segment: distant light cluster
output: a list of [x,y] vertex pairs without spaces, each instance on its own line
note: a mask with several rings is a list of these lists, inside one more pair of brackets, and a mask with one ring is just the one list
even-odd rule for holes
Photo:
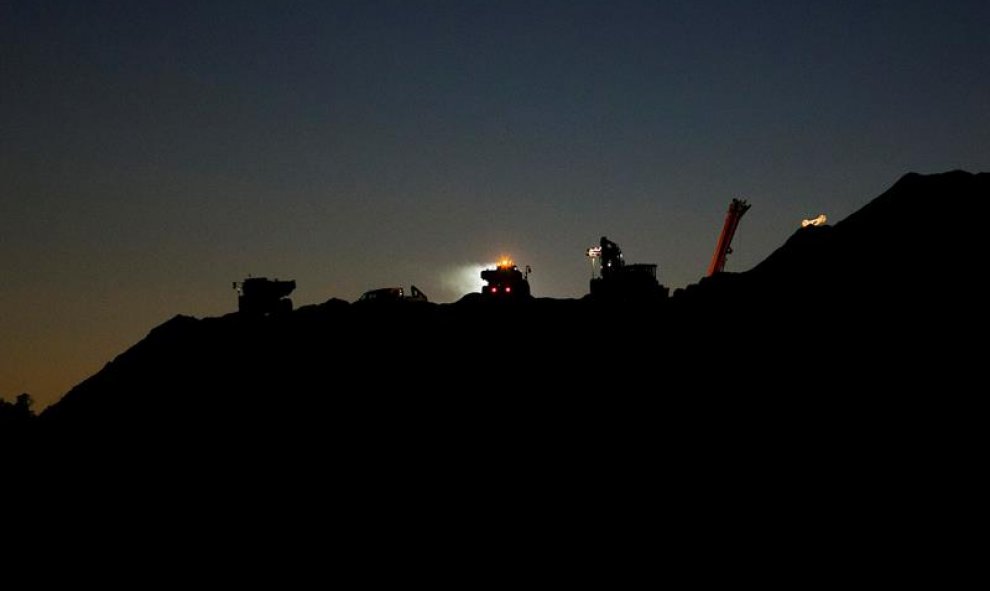
[[821,226],[826,224],[827,220],[827,216],[823,213],[816,218],[810,219],[806,219],[802,220],[801,225],[802,228],[805,228],[809,226]]

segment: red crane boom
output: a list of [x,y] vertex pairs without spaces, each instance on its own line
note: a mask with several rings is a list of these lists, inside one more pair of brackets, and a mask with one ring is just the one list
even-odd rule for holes
[[747,210],[751,207],[745,200],[733,199],[730,204],[721,233],[719,237],[713,257],[708,270],[708,277],[723,270],[726,262],[727,257],[732,251],[730,246],[740,220]]

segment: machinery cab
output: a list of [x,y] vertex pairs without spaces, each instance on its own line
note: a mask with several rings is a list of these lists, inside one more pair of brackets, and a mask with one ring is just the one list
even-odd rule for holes
[[241,314],[252,315],[266,315],[291,312],[293,307],[292,301],[287,296],[297,287],[294,280],[287,281],[271,280],[264,277],[248,278],[241,282],[234,282],[233,287],[238,293],[238,309]]
[[367,291],[359,298],[358,302],[381,301],[393,301],[402,300],[404,293],[402,287],[386,287]]
[[410,294],[407,295],[402,287],[389,287],[376,289],[367,291],[359,298],[358,302],[376,302],[399,301],[424,302],[428,302],[427,295],[414,285],[410,288]]
[[528,282],[529,267],[527,266],[525,274],[509,259],[503,259],[497,264],[495,269],[486,269],[481,272],[481,278],[487,283],[482,289],[482,294],[494,298],[525,298],[530,297],[530,286]]

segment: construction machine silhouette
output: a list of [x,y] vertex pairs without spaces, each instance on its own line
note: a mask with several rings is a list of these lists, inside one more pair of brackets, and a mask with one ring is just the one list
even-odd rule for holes
[[415,285],[411,285],[410,295],[406,295],[403,287],[389,287],[376,289],[367,291],[359,298],[358,302],[374,302],[397,301],[422,302],[428,302],[427,295],[415,286]]
[[481,279],[487,282],[480,292],[490,298],[508,299],[529,298],[531,294],[528,278],[530,270],[528,265],[524,274],[510,259],[504,258],[496,264],[496,269],[486,269],[481,272]]
[[731,243],[739,223],[742,217],[751,207],[745,200],[733,199],[730,203],[723,227],[718,239],[713,257],[708,270],[707,276],[711,276],[715,274],[723,271],[728,255],[732,253]]
[[271,280],[264,277],[250,277],[241,282],[234,282],[233,287],[238,293],[238,311],[245,315],[267,315],[291,312],[293,307],[292,301],[287,296],[296,288],[296,283],[293,279],[289,281]]
[[[602,235],[599,246],[587,249],[586,254],[592,260],[592,278],[590,282],[590,290],[592,298],[600,300],[637,301],[664,299],[668,296],[670,290],[657,281],[657,264],[625,264],[620,246]],[[601,264],[596,277],[596,262]]]

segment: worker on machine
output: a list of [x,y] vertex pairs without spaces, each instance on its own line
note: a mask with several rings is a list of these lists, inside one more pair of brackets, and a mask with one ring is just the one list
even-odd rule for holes
[[607,277],[619,269],[624,266],[621,248],[615,243],[602,236],[600,240],[601,273],[602,277]]

